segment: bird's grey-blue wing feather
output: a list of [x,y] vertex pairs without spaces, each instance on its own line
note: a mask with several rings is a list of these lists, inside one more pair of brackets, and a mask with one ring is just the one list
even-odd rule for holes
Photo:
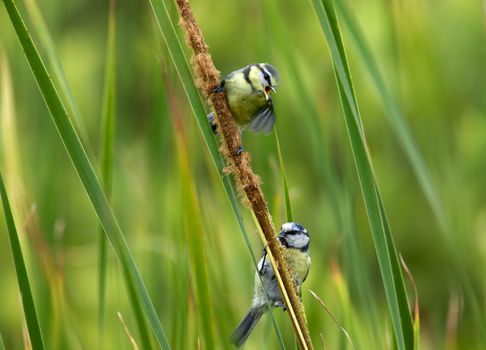
[[268,257],[267,256],[266,251],[265,251],[263,256],[260,260],[257,265],[258,271],[259,274],[263,276],[265,275],[269,275],[273,274],[273,270],[270,262]]
[[266,105],[256,113],[256,117],[248,124],[248,128],[253,131],[259,133],[257,132],[269,133],[272,129],[275,122],[275,115],[273,105],[271,98],[270,97]]

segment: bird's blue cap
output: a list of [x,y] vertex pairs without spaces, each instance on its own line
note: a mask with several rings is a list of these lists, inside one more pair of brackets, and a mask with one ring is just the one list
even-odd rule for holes
[[301,225],[295,222],[288,222],[283,224],[280,230],[279,236],[293,232],[298,233],[303,233],[307,235],[308,235],[308,233],[306,229]]

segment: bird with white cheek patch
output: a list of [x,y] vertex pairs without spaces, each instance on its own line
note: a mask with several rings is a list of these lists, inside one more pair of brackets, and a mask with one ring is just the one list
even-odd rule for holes
[[[273,307],[281,307],[286,310],[279,287],[277,283],[274,271],[264,252],[264,255],[258,263],[258,270],[255,276],[254,298],[250,310],[232,334],[230,338],[231,343],[238,347],[242,346],[261,317],[268,309],[267,299],[265,295],[265,290],[267,293],[269,305]],[[310,238],[306,229],[302,226],[294,222],[288,222],[283,225],[278,235],[278,239],[283,249],[284,256],[292,276],[299,296],[301,295],[301,286],[308,274],[311,261],[309,255],[309,246]]]

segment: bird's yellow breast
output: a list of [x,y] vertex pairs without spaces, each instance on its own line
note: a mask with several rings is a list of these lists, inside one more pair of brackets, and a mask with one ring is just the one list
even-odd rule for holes
[[245,78],[243,73],[238,73],[225,81],[225,91],[228,104],[235,120],[240,126],[244,126],[251,122],[261,108],[265,106],[267,102],[264,93],[251,85]]
[[294,278],[300,285],[303,281],[307,275],[310,265],[310,258],[307,254],[300,251],[296,249],[285,249],[284,252],[285,257],[290,270]]

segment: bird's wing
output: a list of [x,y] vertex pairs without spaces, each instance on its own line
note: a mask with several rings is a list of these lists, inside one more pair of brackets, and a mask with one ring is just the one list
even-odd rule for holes
[[310,269],[310,265],[311,261],[310,262],[310,257],[308,257],[308,261],[307,263],[308,265],[307,270],[303,278],[302,283],[305,281],[308,275]]
[[275,116],[272,99],[270,97],[266,105],[262,108],[256,113],[256,117],[249,123],[248,128],[253,131],[259,133],[257,132],[269,133],[272,129],[275,122]]
[[273,277],[270,275],[273,275],[273,270],[269,261],[266,259],[267,255],[266,251],[265,249],[263,257],[260,260],[257,265],[258,270],[257,270],[260,275],[262,276],[266,275],[270,277]]

